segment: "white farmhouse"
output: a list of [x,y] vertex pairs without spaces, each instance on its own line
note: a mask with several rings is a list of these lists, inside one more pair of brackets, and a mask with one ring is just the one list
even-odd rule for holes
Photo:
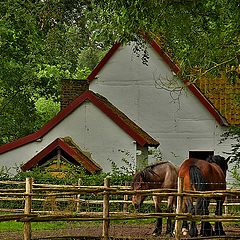
[[[133,51],[134,43],[123,46],[115,44],[88,77],[88,89],[82,93],[73,101],[60,111],[58,115],[37,132],[13,142],[0,146],[0,166],[14,167],[16,165],[22,165],[22,169],[25,171],[39,165],[48,164],[57,159],[84,166],[91,173],[99,171],[111,171],[111,160],[120,166],[125,163],[121,160],[127,157],[138,165],[154,162],[156,158],[155,154],[159,152],[164,160],[168,160],[178,165],[189,156],[204,158],[212,154],[224,155],[225,152],[230,150],[231,142],[227,141],[220,143],[221,137],[229,125],[229,121],[219,108],[214,107],[214,101],[209,102],[204,91],[200,91],[195,85],[176,78],[180,70],[178,66],[174,64],[155,41],[151,41],[147,46],[148,61],[144,64],[141,57]],[[209,86],[205,83],[204,87]]]
[[143,129],[160,142],[159,150],[162,154],[163,159],[169,160],[178,164],[190,156],[204,158],[211,154],[217,154],[224,155],[224,151],[229,151],[230,147],[230,142],[219,143],[222,138],[222,134],[227,130],[229,123],[195,85],[181,80],[176,77],[180,70],[162,50],[156,42],[153,41],[149,43],[147,51],[149,55],[148,64],[143,64],[141,57],[137,56],[133,51],[134,43],[123,47],[116,43],[105,57],[93,71],[88,78],[91,90],[104,96],[128,116]]

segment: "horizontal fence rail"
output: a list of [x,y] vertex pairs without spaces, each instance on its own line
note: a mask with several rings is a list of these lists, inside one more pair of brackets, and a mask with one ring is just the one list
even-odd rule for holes
[[[235,207],[240,208],[240,189],[229,189],[222,191],[201,191],[183,191],[180,178],[178,184],[178,189],[174,190],[168,189],[138,190],[131,190],[129,186],[110,186],[110,178],[105,178],[103,186],[82,186],[35,184],[31,178],[27,178],[25,182],[7,181],[0,181],[0,222],[11,221],[16,221],[23,222],[23,232],[24,240],[30,240],[32,235],[31,222],[37,222],[60,221],[102,221],[102,239],[109,239],[109,228],[111,221],[116,220],[146,219],[151,218],[156,218],[160,216],[164,218],[171,217],[176,220],[175,227],[175,239],[180,239],[181,235],[181,224],[182,220],[234,222],[240,221],[240,217],[239,213],[232,214],[228,208]],[[167,213],[163,212],[159,213],[143,213],[129,212],[128,209],[131,204],[130,196],[136,194],[140,194],[148,196],[161,196],[166,199],[169,195],[177,197],[177,206],[175,213]],[[222,216],[208,215],[192,215],[188,213],[182,213],[181,208],[183,197],[194,197],[195,198],[202,197],[217,197],[226,196],[227,198],[224,204],[224,213]],[[115,205],[120,205],[121,211],[115,211],[111,207]],[[153,200],[146,200],[145,204],[153,205]],[[97,206],[98,211],[92,211],[91,205]],[[230,202],[231,197],[237,200],[234,202]],[[216,205],[216,203],[211,203],[210,207]],[[120,195],[120,199],[113,198]],[[85,199],[83,194],[87,194]],[[95,199],[90,198],[94,196]]]

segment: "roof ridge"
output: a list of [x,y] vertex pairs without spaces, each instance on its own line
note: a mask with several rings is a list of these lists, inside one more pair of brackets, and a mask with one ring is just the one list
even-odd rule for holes
[[[44,136],[57,125],[76,109],[84,102],[88,99],[90,101],[104,113],[113,121],[120,127],[129,135],[142,146],[147,144],[150,145],[157,146],[160,144],[155,140],[125,115],[126,117],[125,119],[121,118],[120,115],[116,114],[113,110],[114,109],[123,115],[125,114],[118,109],[104,97],[99,94],[97,94],[90,90],[87,90],[73,101],[67,107],[62,110],[54,117],[41,128],[35,132],[9,143],[0,146],[0,154],[4,153],[11,150],[32,142]],[[139,132],[135,130],[141,131]],[[112,107],[111,109],[110,104]]]

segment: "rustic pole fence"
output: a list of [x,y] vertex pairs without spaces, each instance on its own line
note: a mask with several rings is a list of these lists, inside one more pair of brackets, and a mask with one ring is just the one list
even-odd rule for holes
[[178,193],[179,195],[177,197],[176,216],[175,227],[175,238],[176,240],[180,240],[181,234],[181,225],[182,221],[180,220],[178,216],[182,213],[183,197],[182,195],[183,191],[183,178],[180,178],[179,176],[178,181]]
[[[231,212],[226,213],[222,216],[209,215],[193,216],[188,213],[182,213],[183,197],[191,197],[195,198],[199,197],[228,196],[240,196],[240,189],[230,189],[222,191],[209,192],[191,191],[183,191],[183,182],[181,178],[178,179],[178,190],[164,189],[142,190],[132,190],[125,186],[110,186],[110,177],[104,178],[104,186],[65,186],[33,184],[33,180],[31,178],[27,178],[25,184],[25,188],[18,189],[16,188],[0,188],[0,201],[12,201],[24,199],[25,200],[25,204],[21,214],[0,214],[0,221],[9,221],[14,220],[23,222],[23,240],[30,240],[32,235],[31,222],[62,221],[102,221],[102,231],[101,236],[104,240],[109,239],[109,232],[111,220],[124,220],[139,219],[156,218],[160,216],[164,218],[169,217],[175,218],[175,239],[178,240],[182,237],[181,228],[182,220],[209,221],[235,222],[240,221],[240,216],[237,212],[235,215],[231,215]],[[126,204],[130,204],[132,201],[128,201],[128,197],[137,194],[142,194],[148,196],[161,196],[166,198],[170,195],[177,197],[177,201],[176,212],[172,213],[137,213],[128,212],[128,209],[123,206]],[[46,201],[50,197],[55,197],[57,202],[64,201],[74,205],[74,212],[67,212],[62,209],[57,211],[38,211],[42,209],[32,209],[32,201]],[[84,212],[84,204],[102,204],[102,211],[96,212]],[[116,204],[122,203],[123,207],[121,206],[118,212],[110,212],[110,204]],[[101,200],[88,200],[89,193],[98,196],[102,196]],[[110,200],[110,196],[121,196],[121,200],[115,200],[115,198]],[[239,201],[232,205],[237,207],[240,205]],[[76,203],[81,203],[82,207],[78,205],[76,209]],[[84,200],[84,194],[87,194],[87,198]]]
[[[109,193],[106,189],[104,192],[103,199],[103,229],[102,236],[104,240],[107,240],[109,237],[109,225],[110,227],[109,220]],[[106,177],[104,180],[104,186],[105,188],[109,188],[110,186],[110,177]]]
[[[31,195],[32,191],[32,187],[33,179],[31,178],[26,178],[26,182],[25,203],[24,214],[29,215],[31,213],[32,205],[32,197]],[[25,221],[24,223],[23,232],[23,236],[24,240],[31,240],[31,221]]]
[[[80,212],[80,200],[81,194],[77,194],[77,198],[76,211],[79,212]],[[80,178],[78,181],[78,186],[80,187],[81,186],[81,182],[82,182]]]

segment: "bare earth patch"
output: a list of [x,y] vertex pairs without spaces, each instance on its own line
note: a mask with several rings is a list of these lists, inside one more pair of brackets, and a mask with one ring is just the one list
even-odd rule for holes
[[[84,226],[71,228],[67,228],[51,230],[37,231],[33,231],[32,235],[32,239],[63,239],[67,240],[80,239],[100,239],[102,234],[102,226],[100,225],[98,226],[88,225]],[[129,225],[125,224],[124,225],[118,224],[114,224],[116,225],[111,225],[110,232],[111,239],[156,239],[162,240],[165,239],[175,239],[163,234],[161,237],[152,237],[151,233],[155,224],[145,224],[141,225],[133,224]],[[227,236],[223,239],[240,239],[240,225],[233,226],[235,225],[228,226],[224,226]],[[0,233],[0,240],[22,240],[23,238],[22,232],[9,232],[5,231]]]

